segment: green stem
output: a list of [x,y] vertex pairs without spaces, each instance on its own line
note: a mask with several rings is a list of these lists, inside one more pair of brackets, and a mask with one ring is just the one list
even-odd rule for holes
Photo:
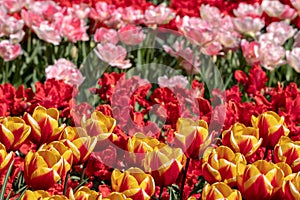
[[64,195],[66,195],[68,185],[68,181],[70,172],[68,171],[65,177],[64,183],[63,194]]
[[162,186],[160,187],[159,200],[163,199],[162,198],[164,188],[164,186]]
[[14,165],[15,160],[12,160],[12,161],[5,176],[4,182],[1,184],[3,184],[1,190],[0,196],[0,200],[4,200],[4,197],[8,181],[10,175],[12,171],[12,169]]
[[184,184],[185,186],[186,177],[190,161],[190,158],[187,158],[186,164],[183,172],[183,176],[181,185],[180,196],[180,200],[184,199],[183,198]]
[[85,174],[87,163],[86,161],[83,165],[83,168],[82,173],[80,179],[80,184],[84,179]]

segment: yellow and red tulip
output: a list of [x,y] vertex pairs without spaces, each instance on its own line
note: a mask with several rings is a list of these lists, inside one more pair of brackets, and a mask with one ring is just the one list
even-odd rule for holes
[[108,197],[104,198],[101,199],[104,200],[132,200],[131,198],[127,198],[123,193],[116,192],[112,192]]
[[92,190],[85,186],[80,187],[77,191],[76,189],[76,191],[74,194],[72,189],[69,193],[69,199],[72,200],[102,200],[102,198],[100,194],[94,190]]
[[193,121],[192,119],[186,118],[179,118],[176,125],[176,131],[174,135],[174,143],[176,147],[180,147],[185,153],[185,154],[188,158],[195,159],[199,159],[199,156],[203,153],[204,149],[208,146],[210,142],[209,138],[208,127],[207,123],[203,120]]
[[47,144],[42,145],[39,149],[40,150],[45,150],[54,151],[56,153],[61,155],[64,160],[65,158],[65,163],[67,167],[67,169],[70,169],[73,163],[73,153],[70,147],[69,147],[63,143],[63,140],[59,141],[54,141],[46,145]]
[[209,183],[220,182],[222,181],[231,186],[235,186],[236,184],[236,167],[238,163],[248,164],[244,156],[240,153],[234,153],[229,147],[225,146],[220,146],[215,149],[207,149],[204,154],[203,158],[202,167],[202,172],[204,177]]
[[237,182],[238,188],[241,192],[242,196],[246,199],[269,199],[273,197],[280,189],[282,185],[284,178],[284,174],[282,170],[275,164],[264,160],[259,160],[251,164],[246,165],[242,163],[237,165]]
[[18,150],[18,149],[29,136],[31,131],[31,127],[27,125],[26,125],[25,121],[18,117],[7,117],[5,118],[0,118],[0,142],[4,144],[7,149],[12,150]]
[[66,127],[62,126],[59,127],[58,120],[59,116],[59,112],[57,109],[53,108],[46,109],[46,108],[39,106],[37,106],[34,111],[32,115],[32,117],[30,114],[26,113],[24,115],[24,119],[25,121],[31,128],[30,140],[34,143],[40,145],[45,143],[49,143],[56,140],[60,139],[61,136],[64,128]]
[[290,200],[300,199],[300,172],[296,173],[291,174],[284,179],[282,187],[282,193],[285,199]]
[[290,131],[289,130],[286,126],[284,122],[284,117],[281,117],[276,113],[272,111],[267,111],[267,112],[260,114],[258,117],[252,116],[251,120],[253,128],[258,128],[259,130],[259,134],[263,139],[262,146],[266,147],[272,150],[279,140],[281,136],[286,136],[288,135]]
[[154,151],[153,150],[154,148],[163,145],[163,143],[162,143],[155,138],[149,137],[141,133],[137,133],[130,138],[129,137],[127,145],[128,157],[127,155],[129,162],[128,160],[129,165],[137,166],[138,167],[142,167],[142,162],[144,159],[147,151],[148,152]]
[[47,189],[51,187],[56,183],[64,176],[67,169],[69,165],[68,165],[60,154],[55,152],[56,151],[44,150],[43,149],[34,153],[31,151],[27,154],[25,158],[24,169],[24,176],[26,184],[33,189]]
[[[70,148],[73,153],[73,163],[76,164],[81,164],[87,161],[87,160],[94,149],[97,143],[97,137],[93,136],[94,137],[90,137],[86,132],[85,129],[76,127],[66,127],[66,131],[65,129],[63,136],[66,139],[61,141]],[[68,138],[68,135],[71,139],[71,142]]]
[[92,136],[97,136],[101,133],[111,133],[114,129],[116,125],[116,120],[113,118],[109,116],[104,115],[102,112],[98,111],[94,111],[89,119],[86,120],[82,120],[81,124],[84,129],[86,129],[87,133]]
[[65,196],[63,195],[52,195],[52,196],[47,192],[43,190],[35,190],[37,191],[26,190],[25,194],[22,196],[21,200],[67,200],[69,199]]
[[239,123],[235,123],[230,130],[225,130],[222,134],[222,144],[231,148],[234,152],[239,153],[241,153],[247,158],[255,153],[260,146],[261,146],[263,139],[259,137],[259,130],[256,128],[251,127],[247,127],[243,124]]
[[223,182],[217,182],[213,184],[212,185],[208,184],[205,185],[202,191],[202,200],[213,200],[217,199],[236,200],[242,200],[242,197],[240,191],[233,189],[225,183]]
[[161,147],[160,148],[156,147],[151,152],[147,152],[144,161],[144,166],[147,172],[150,172],[154,179],[156,184],[159,186],[168,186],[174,183],[178,177],[186,161],[186,158],[181,148],[173,148],[165,144]]
[[134,200],[149,200],[154,193],[155,191],[154,179],[151,175],[147,174],[142,170],[138,168],[129,168],[129,169],[123,172],[122,172],[117,169],[115,169],[112,173],[111,180],[112,188],[114,191],[121,192],[127,197],[131,198]]
[[290,138],[286,137],[281,137],[281,138],[278,143],[274,148],[274,162],[285,162],[289,165],[290,165],[292,169],[295,173],[300,171],[300,141],[292,141]]
[[14,156],[13,152],[7,153],[5,146],[1,143],[0,144],[0,173],[2,173],[8,168],[10,164],[13,159],[13,155]]

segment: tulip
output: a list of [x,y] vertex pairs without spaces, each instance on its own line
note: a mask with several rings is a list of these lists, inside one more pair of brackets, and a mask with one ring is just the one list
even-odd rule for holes
[[222,134],[222,143],[224,146],[228,146],[230,148],[236,153],[240,153],[244,155],[247,158],[255,153],[260,146],[262,142],[262,138],[259,138],[259,130],[255,128],[251,127],[247,127],[243,124],[239,123],[235,123],[230,130],[225,130]]
[[104,115],[102,112],[98,111],[94,111],[89,119],[85,120],[82,121],[82,127],[84,127],[89,135],[96,136],[97,136],[101,133],[111,133],[114,129],[116,125],[116,120],[113,118],[109,116]]
[[104,198],[101,199],[104,200],[132,200],[131,198],[127,198],[123,193],[116,192],[112,192],[108,197]]
[[289,200],[300,199],[300,172],[296,173],[291,174],[284,179],[282,187],[282,192],[285,199]]
[[202,169],[204,178],[210,183],[212,183],[222,181],[231,186],[235,186],[236,184],[236,167],[238,163],[248,164],[247,163],[245,158],[242,154],[238,153],[234,153],[229,147],[225,146],[221,146],[214,149],[207,149],[205,153],[204,154],[202,165]]
[[286,54],[287,61],[290,66],[298,73],[300,73],[300,61],[299,57],[300,53],[300,49],[298,46],[297,48],[293,48],[292,51],[287,51]]
[[242,200],[242,197],[240,191],[233,189],[232,189],[225,183],[221,182],[217,182],[211,185],[207,184],[206,184],[203,189],[202,192],[202,200],[211,200],[220,199],[237,200]]
[[46,150],[40,150],[34,153],[31,151],[27,154],[25,158],[24,169],[24,173],[25,183],[33,189],[48,189],[60,180],[65,174],[67,167],[66,163],[63,158],[59,154],[54,151]]
[[186,159],[186,158],[183,152],[180,148],[173,148],[167,145],[162,145],[164,146],[154,148],[153,151],[147,152],[143,163],[146,170],[146,171],[151,172],[151,174],[155,181],[155,183],[161,187],[164,186],[168,186],[175,182],[179,175],[185,163]]
[[174,135],[174,143],[176,147],[180,147],[185,153],[185,155],[189,158],[195,159],[199,159],[200,154],[202,153],[205,147],[207,147],[210,142],[210,140],[208,140],[209,135],[208,132],[208,126],[206,122],[202,120],[197,120],[199,121],[195,122],[193,120],[186,118],[179,118],[176,125],[176,131]]
[[63,143],[63,140],[59,141],[54,141],[46,145],[47,144],[42,145],[39,149],[40,150],[46,150],[53,151],[58,154],[62,156],[63,159],[65,159],[65,163],[70,166],[69,167],[68,166],[69,170],[73,163],[73,153],[71,149]]
[[61,137],[64,127],[65,126],[58,126],[59,111],[57,109],[53,108],[47,109],[43,107],[39,106],[37,106],[34,111],[32,115],[32,117],[30,114],[26,113],[24,115],[24,119],[27,125],[31,126],[31,133],[29,138],[30,138],[32,142],[37,144],[40,145],[45,143],[49,143],[53,141],[57,140]]
[[13,159],[13,152],[7,153],[5,146],[1,143],[0,144],[0,173],[2,173],[8,168],[10,164]]
[[142,162],[145,157],[146,153],[147,152],[151,152],[156,146],[160,146],[163,145],[162,143],[155,138],[145,136],[145,135],[141,133],[138,133],[128,139],[127,147],[128,155],[129,162],[138,167],[142,167]]
[[241,192],[243,197],[246,199],[268,199],[272,198],[274,194],[276,194],[281,187],[284,179],[284,174],[282,170],[276,165],[270,162],[263,160],[259,160],[251,164],[246,165],[242,163],[237,165],[237,182],[238,188]]
[[112,172],[111,179],[112,188],[114,191],[121,192],[128,197],[132,198],[134,200],[141,200],[139,199],[149,200],[154,193],[155,191],[155,187],[153,178],[151,175],[144,173],[144,171],[138,168],[130,168],[123,173],[116,169]]
[[23,143],[28,137],[30,134],[31,129],[30,126],[26,125],[24,120],[18,117],[8,117],[6,118],[0,118],[0,142],[4,144],[7,149],[12,150],[17,150]]
[[31,200],[35,199],[42,200],[68,200],[68,198],[66,196],[62,195],[52,195],[52,196],[47,192],[43,190],[35,190],[37,191],[26,190],[25,194],[22,196],[21,200]]
[[72,189],[69,193],[69,199],[72,200],[100,200],[102,199],[100,194],[97,192],[88,188],[89,187],[83,186],[81,187],[77,190],[76,191],[74,194]]
[[70,148],[73,153],[73,163],[76,164],[80,164],[85,163],[88,159],[90,155],[94,149],[97,143],[97,139],[96,137],[84,136],[86,137],[81,137],[74,140],[72,142],[68,140],[63,140],[63,143]]
[[295,172],[296,173],[300,171],[300,141],[292,141],[290,138],[286,137],[282,136],[284,137],[281,137],[278,143],[274,148],[274,160],[276,163],[279,162],[285,162],[289,165],[290,165],[294,173]]
[[253,128],[258,128],[259,130],[259,134],[263,139],[262,146],[266,147],[272,150],[279,140],[281,136],[286,136],[288,135],[290,131],[289,130],[286,126],[284,122],[284,117],[281,117],[274,112],[272,111],[268,111],[266,112],[261,114],[257,117],[252,116],[251,120]]

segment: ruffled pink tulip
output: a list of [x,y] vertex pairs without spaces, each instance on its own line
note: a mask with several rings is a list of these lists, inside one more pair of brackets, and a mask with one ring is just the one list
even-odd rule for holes
[[275,17],[281,19],[293,19],[297,16],[297,12],[289,6],[287,5],[282,4],[280,1],[276,0],[263,0],[263,1],[261,5],[264,11],[271,17]]
[[119,40],[118,38],[118,34],[116,30],[114,29],[109,29],[102,27],[98,29],[97,29],[95,33],[94,38],[95,42],[108,43],[117,44]]
[[233,21],[235,28],[238,32],[245,34],[253,35],[258,33],[265,25],[264,20],[260,18],[244,17],[242,18],[235,18]]
[[299,47],[297,48],[292,49],[292,51],[287,51],[286,54],[286,58],[289,65],[294,68],[296,72],[300,73],[300,49]]
[[16,59],[21,53],[22,52],[21,47],[19,44],[12,44],[10,41],[6,40],[2,40],[0,43],[0,57],[1,57],[6,61],[10,61]]
[[144,16],[145,18],[145,24],[147,24],[149,26],[154,26],[168,23],[175,17],[175,13],[172,9],[168,8],[167,8],[165,4],[161,4],[155,7],[151,5],[145,12]]
[[255,41],[249,42],[247,40],[243,39],[241,42],[241,46],[243,54],[245,58],[248,63],[248,64],[252,65],[258,62],[259,62],[259,50],[260,46],[258,42]]
[[77,68],[72,62],[62,58],[56,61],[55,61],[54,65],[51,65],[46,68],[46,77],[47,79],[51,79],[53,78],[57,80],[64,80],[64,82],[71,85],[80,86],[84,80],[85,79],[81,73]]
[[281,46],[275,45],[277,44],[268,43],[266,44],[260,45],[259,53],[259,57],[261,65],[265,68],[269,70],[273,70],[277,67],[281,66],[281,65],[285,64],[285,61],[283,59],[285,56],[285,49]]
[[60,41],[61,41],[60,32],[55,26],[55,25],[48,22],[48,21],[44,21],[38,26],[33,25],[32,28],[35,33],[36,33],[39,38],[47,42],[51,43],[55,45],[59,45]]
[[98,44],[95,51],[98,57],[105,62],[112,66],[118,67],[118,68],[122,69],[126,69],[132,66],[129,60],[125,60],[126,58],[127,53],[126,49],[119,45],[115,45],[110,43],[106,43],[104,44]]
[[136,45],[140,43],[144,40],[146,36],[143,31],[141,27],[133,25],[128,25],[124,27],[123,27],[118,30],[119,37],[121,42],[128,45]]
[[248,16],[253,18],[260,17],[262,15],[263,11],[261,7],[258,3],[252,4],[240,3],[238,6],[238,8],[233,10],[234,15],[240,18]]

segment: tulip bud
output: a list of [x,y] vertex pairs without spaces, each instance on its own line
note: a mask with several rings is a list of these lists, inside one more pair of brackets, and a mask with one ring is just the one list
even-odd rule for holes
[[17,150],[23,143],[26,140],[30,134],[31,129],[30,126],[26,125],[24,120],[18,117],[8,117],[6,118],[0,118],[0,142],[4,144],[7,149],[13,150]]
[[25,121],[31,128],[30,140],[34,143],[40,145],[45,143],[49,143],[56,140],[60,139],[64,126],[58,126],[59,111],[58,110],[53,108],[47,109],[43,107],[39,106],[37,106],[34,111],[32,115],[32,117],[30,114],[26,113],[24,115],[24,119]]
[[22,196],[21,200],[31,200],[35,199],[42,200],[68,200],[68,198],[66,196],[62,195],[52,195],[52,196],[47,192],[43,190],[35,190],[37,191],[26,190],[25,194]]
[[82,127],[86,130],[89,135],[93,136],[97,136],[101,133],[110,133],[112,132],[116,125],[116,121],[114,118],[104,115],[102,112],[98,111],[94,111],[89,119],[85,120],[82,120]]
[[183,152],[180,148],[173,148],[167,145],[165,145],[161,147],[160,148],[156,147],[152,150],[154,151],[147,152],[144,161],[144,166],[146,170],[146,171],[150,172],[154,179],[156,184],[159,186],[168,186],[174,183],[178,177],[185,163],[186,159],[186,158]]
[[108,197],[101,199],[104,200],[132,200],[131,198],[127,198],[123,193],[116,192],[112,192]]
[[212,200],[219,199],[242,200],[242,197],[240,191],[233,189],[232,189],[225,183],[221,182],[217,182],[211,185],[207,184],[206,184],[203,189],[202,192],[202,200]]
[[279,140],[281,136],[288,136],[289,132],[290,132],[288,128],[286,126],[284,122],[284,117],[281,117],[274,112],[272,111],[268,111],[266,112],[261,114],[257,117],[252,116],[252,126],[259,129],[259,136],[263,138],[262,145],[262,146],[266,147],[272,150]]
[[206,149],[208,150],[204,153],[203,160],[202,169],[204,178],[210,183],[218,182],[222,181],[231,186],[235,186],[236,184],[236,167],[238,163],[248,164],[245,158],[242,154],[238,153],[234,153],[229,147],[225,146],[221,146],[214,149]]
[[295,172],[296,173],[300,171],[300,141],[292,141],[290,138],[286,137],[282,136],[284,137],[281,137],[278,143],[274,148],[274,161],[275,163],[280,162],[285,162],[289,165],[290,165],[294,173]]
[[300,199],[300,172],[296,173],[291,174],[284,179],[282,187],[282,192],[285,199],[289,200]]
[[276,165],[270,162],[263,160],[259,160],[251,164],[246,165],[242,163],[237,165],[237,182],[238,188],[241,192],[242,196],[246,199],[269,199],[273,197],[278,191],[281,187],[284,179],[284,174],[282,170]]
[[67,168],[66,163],[59,153],[54,152],[56,151],[44,150],[40,150],[34,153],[31,151],[27,154],[25,158],[24,169],[24,173],[25,183],[33,189],[48,189],[58,182],[64,174]]
[[7,153],[6,150],[5,146],[1,143],[0,144],[0,173],[2,173],[8,168],[10,164],[13,159],[13,152]]
[[83,186],[81,187],[77,190],[76,191],[74,194],[72,189],[69,193],[69,199],[72,200],[102,200],[101,195],[97,192],[88,188],[89,187]]
[[130,168],[123,173],[116,169],[112,172],[111,180],[112,188],[114,191],[121,192],[128,197],[132,198],[134,200],[141,200],[139,199],[149,200],[154,193],[155,192],[155,188],[154,181],[151,175],[147,174],[144,173],[144,171],[138,168]]
[[247,127],[244,125],[240,123],[235,123],[231,129],[227,130],[225,130],[222,134],[222,144],[229,147],[236,153],[241,153],[247,158],[255,153],[260,146],[262,142],[262,138],[259,138],[259,130],[255,128],[251,127]]
[[177,126],[174,139],[174,143],[176,147],[180,147],[185,153],[188,158],[195,159],[199,159],[199,157],[207,146],[208,146],[210,142],[209,137],[208,130],[208,126],[206,122],[202,120],[198,120],[197,123],[190,119],[179,118],[176,125]]

